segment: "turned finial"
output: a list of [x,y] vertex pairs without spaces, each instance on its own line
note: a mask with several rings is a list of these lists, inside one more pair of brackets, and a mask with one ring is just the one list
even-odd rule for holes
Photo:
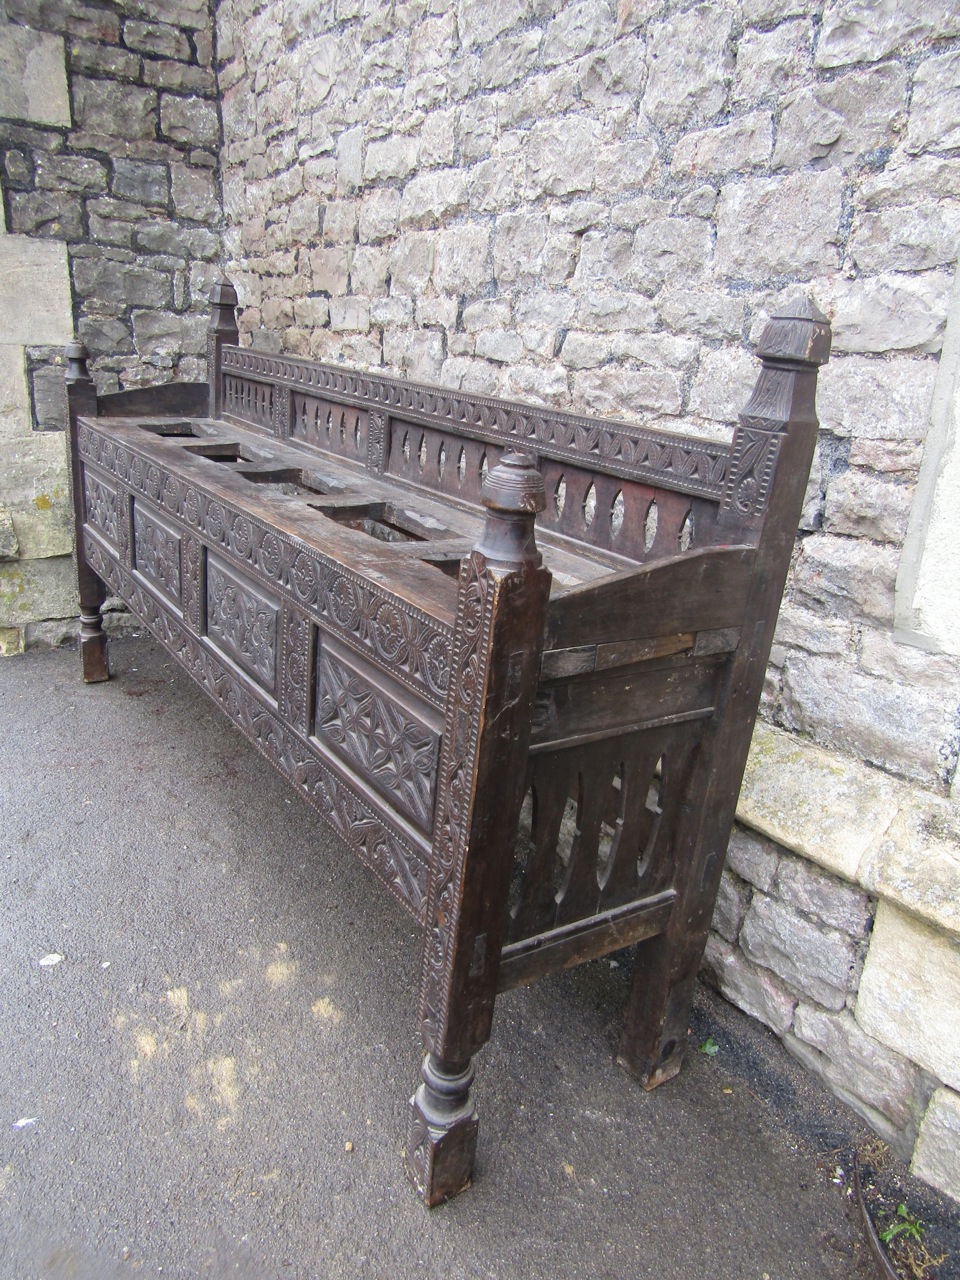
[[490,563],[508,568],[515,568],[522,564],[540,566],[541,558],[535,542],[534,524],[537,513],[545,509],[546,503],[544,482],[532,454],[518,450],[508,450],[499,463],[488,472],[481,489],[481,500],[487,512],[483,533],[477,548]]
[[238,299],[235,288],[227,281],[214,283],[211,287],[209,297],[211,312],[209,329],[211,333],[227,336],[237,334],[236,310]]
[[87,367],[88,349],[76,338],[66,345],[63,353],[67,363],[65,374],[65,382],[69,385],[93,381]]
[[763,331],[756,353],[764,363],[782,363],[818,366],[825,364],[829,358],[831,343],[831,329],[826,317],[808,298],[801,298],[784,309],[784,313],[772,316]]

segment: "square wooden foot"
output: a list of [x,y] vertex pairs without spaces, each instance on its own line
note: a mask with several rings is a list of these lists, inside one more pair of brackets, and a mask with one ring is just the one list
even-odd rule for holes
[[426,1204],[430,1209],[444,1203],[469,1187],[472,1177],[479,1123],[469,1090],[473,1075],[472,1066],[460,1071],[445,1071],[427,1057],[423,1067],[424,1082],[411,1100],[411,1119],[408,1146],[404,1156],[405,1169]]
[[82,678],[85,683],[93,683],[106,681],[110,679],[107,652],[107,638],[105,634],[101,633],[93,637],[87,638],[81,637],[80,647],[82,670]]

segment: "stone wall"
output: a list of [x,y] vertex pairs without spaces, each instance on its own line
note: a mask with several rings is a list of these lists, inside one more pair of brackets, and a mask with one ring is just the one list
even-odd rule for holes
[[75,630],[76,605],[69,556],[72,544],[63,438],[63,385],[59,349],[77,331],[92,353],[92,372],[101,391],[205,374],[206,290],[219,271],[220,196],[217,173],[220,127],[208,0],[120,0],[106,7],[77,0],[5,0],[0,17],[0,181],[4,217],[0,251],[0,649],[15,652],[33,640],[54,640]]
[[[833,319],[836,356],[821,376],[822,435],[765,695],[766,730],[750,768],[767,807],[745,796],[736,840],[710,952],[710,970],[728,995],[764,1018],[809,1065],[856,1102],[907,1155],[920,1133],[916,1167],[960,1196],[960,1091],[941,1034],[960,1017],[960,982],[941,988],[942,1002],[909,1019],[898,1007],[903,938],[942,971],[960,970],[960,924],[945,906],[960,888],[960,842],[949,794],[956,775],[960,719],[959,650],[897,591],[897,573],[924,451],[960,240],[960,10],[896,0],[733,0],[710,6],[659,0],[286,1],[222,0],[217,19],[224,126],[223,183],[227,272],[240,289],[243,339],[263,347],[383,369],[411,378],[713,434],[726,434],[756,375],[751,347],[767,318],[799,285]],[[857,835],[862,800],[881,780],[869,839]],[[799,834],[795,815],[820,808]]]

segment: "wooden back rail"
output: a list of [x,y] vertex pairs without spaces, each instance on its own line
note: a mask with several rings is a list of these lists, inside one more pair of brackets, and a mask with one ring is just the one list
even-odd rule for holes
[[650,1088],[680,1069],[692,990],[715,900],[816,436],[815,376],[829,354],[829,326],[812,308],[770,322],[760,342],[760,376],[730,445],[434,388],[239,347],[233,289],[213,288],[208,382],[96,396],[79,344],[68,348],[68,406],[84,679],[108,678],[100,610],[108,591],[120,596],[263,754],[327,820],[424,929],[418,1013],[425,1055],[405,1154],[409,1174],[430,1206],[459,1193],[471,1178],[478,1123],[472,1097],[473,1058],[489,1037],[497,992],[634,943],[638,956],[620,1058]]

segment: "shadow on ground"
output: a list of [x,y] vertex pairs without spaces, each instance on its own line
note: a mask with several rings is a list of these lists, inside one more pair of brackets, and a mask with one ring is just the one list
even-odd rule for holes
[[[853,1280],[874,1274],[846,1188],[832,1180],[866,1130],[787,1059],[776,1040],[708,992],[699,998],[681,1078],[648,1095],[613,1063],[629,963],[601,961],[501,998],[492,1041],[479,1061],[480,1156],[471,1192],[431,1215],[422,1208],[400,1170],[407,1102],[419,1070],[414,991],[419,954],[417,929],[151,641],[113,644],[111,684],[83,687],[73,651],[37,652],[0,666],[0,988],[3,1000],[0,1058],[0,1280],[149,1276],[282,1278],[371,1277],[622,1280],[631,1277]],[[696,1051],[709,1035],[720,1047],[715,1058]]]

